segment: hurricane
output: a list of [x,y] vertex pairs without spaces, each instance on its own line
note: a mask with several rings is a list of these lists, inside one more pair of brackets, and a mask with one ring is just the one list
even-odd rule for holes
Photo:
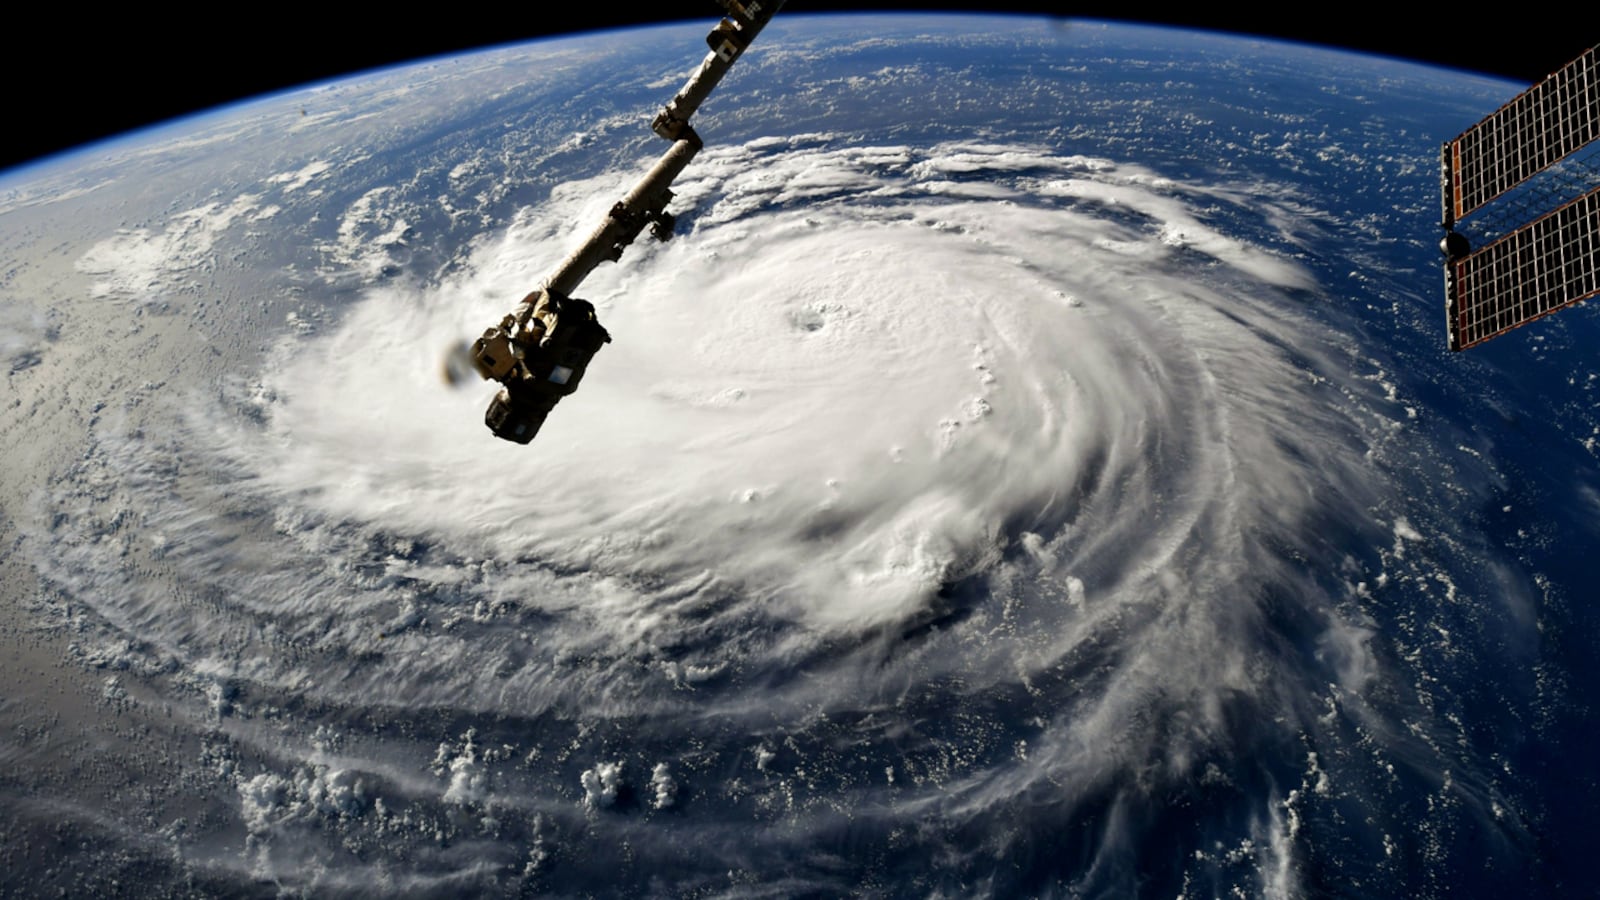
[[[1201,175],[1151,163],[1108,140],[1093,154],[1014,134],[906,142],[854,131],[773,131],[707,147],[675,186],[676,237],[635,244],[580,289],[614,338],[526,449],[497,442],[481,424],[491,385],[441,382],[440,353],[499,319],[548,272],[645,168],[643,156],[560,182],[472,240],[436,279],[376,277],[415,237],[398,217],[371,228],[384,258],[344,260],[339,301],[304,308],[235,346],[210,345],[218,377],[130,384],[166,426],[115,402],[97,409],[89,448],[32,497],[18,534],[75,662],[104,681],[104,703],[170,719],[189,794],[156,837],[208,884],[331,895],[609,892],[632,896],[1172,896],[1448,893],[1466,860],[1508,884],[1525,877],[1539,817],[1481,710],[1505,701],[1461,680],[1475,666],[1516,668],[1539,638],[1542,581],[1462,509],[1495,509],[1508,489],[1468,425],[1430,411],[1431,388],[1400,369],[1406,352],[1372,348],[1374,296],[1356,296],[1321,246],[1344,222],[1306,182],[1256,168]],[[128,230],[81,255],[77,271],[113,300],[206,265],[214,233],[271,227],[282,214],[266,191],[197,210],[178,231]],[[304,190],[329,164],[276,175],[275,191]],[[1565,701],[1538,688],[1546,715]]]

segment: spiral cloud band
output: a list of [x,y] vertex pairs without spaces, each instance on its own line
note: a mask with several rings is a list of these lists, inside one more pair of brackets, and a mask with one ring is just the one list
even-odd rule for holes
[[[123,497],[172,582],[121,583],[125,551],[56,516],[48,577],[136,639],[86,649],[92,664],[135,669],[187,701],[209,770],[233,785],[252,877],[349,889],[447,890],[516,872],[569,885],[675,883],[740,894],[738,871],[783,894],[848,890],[863,866],[901,888],[990,881],[996,895],[1030,891],[1030,864],[1060,872],[1059,853],[1077,854],[1075,889],[1119,891],[1144,879],[1151,834],[1186,847],[1179,881],[1292,895],[1305,864],[1297,836],[1336,818],[1371,820],[1384,842],[1404,826],[1393,808],[1332,788],[1436,772],[1430,741],[1363,697],[1396,664],[1375,649],[1355,547],[1392,544],[1391,564],[1421,537],[1407,521],[1375,514],[1394,487],[1382,456],[1403,416],[1385,379],[1353,374],[1314,276],[1297,258],[1300,201],[1287,187],[1184,183],[1127,162],[1010,143],[871,145],[827,133],[708,148],[677,186],[680,237],[634,247],[582,288],[615,338],[528,449],[497,442],[480,423],[488,389],[449,389],[438,377],[439,352],[507,312],[638,174],[620,170],[556,188],[432,287],[369,287],[349,307],[291,319],[257,371],[239,371],[194,400],[182,427],[160,440],[108,426],[72,490]],[[197,254],[144,252],[207,230],[194,223],[270,219],[275,208],[252,196],[188,216],[183,233],[134,232],[99,247],[78,267],[113,295],[123,283],[160,284],[162,261],[192,269]],[[1487,821],[1495,792],[1477,784],[1450,795]],[[354,270],[381,270],[354,242],[337,250]],[[286,708],[323,723],[310,735],[278,723]],[[375,244],[379,256],[403,241],[403,221]],[[1335,810],[1304,826],[1307,797]],[[1015,881],[991,875],[996,857],[1016,862]]]

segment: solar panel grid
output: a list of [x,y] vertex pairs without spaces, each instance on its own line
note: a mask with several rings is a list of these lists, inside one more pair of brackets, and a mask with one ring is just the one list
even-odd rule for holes
[[1600,294],[1600,191],[1600,186],[1454,263],[1450,282],[1453,301],[1451,349],[1464,349],[1554,311]]
[[1591,142],[1600,139],[1600,75],[1597,71],[1597,48],[1592,48],[1539,84],[1534,85],[1452,141],[1450,191],[1454,198],[1452,218],[1461,218]]
[[[1594,46],[1541,82],[1535,84],[1442,147],[1441,191],[1445,230],[1447,312],[1450,350],[1464,349],[1561,308],[1600,295],[1600,164],[1600,46]],[[1456,231],[1458,221],[1472,214],[1465,233]],[[1485,242],[1474,252],[1470,244]]]
[[[1600,141],[1596,141],[1563,159],[1485,205],[1454,225],[1475,246],[1483,246],[1581,194],[1595,184],[1600,184]],[[1444,215],[1448,219],[1450,210],[1446,208]]]

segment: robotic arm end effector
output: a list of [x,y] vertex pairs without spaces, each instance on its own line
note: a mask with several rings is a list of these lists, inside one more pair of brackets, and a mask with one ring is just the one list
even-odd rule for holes
[[471,365],[483,379],[498,381],[503,387],[491,401],[485,416],[485,423],[497,437],[523,444],[530,443],[549,413],[562,398],[576,391],[592,358],[611,337],[597,319],[593,305],[587,301],[566,296],[548,288],[541,290],[527,315],[513,314],[489,330],[470,347]]

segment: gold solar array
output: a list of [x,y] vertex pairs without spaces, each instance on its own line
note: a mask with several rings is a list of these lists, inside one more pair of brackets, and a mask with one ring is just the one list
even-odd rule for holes
[[[1465,349],[1527,322],[1600,293],[1596,272],[1600,267],[1600,189],[1594,188],[1549,210],[1533,209],[1536,216],[1482,247],[1474,248],[1456,230],[1457,222],[1512,192],[1521,196],[1521,205],[1508,200],[1511,209],[1527,210],[1530,197],[1542,200],[1552,194],[1548,185],[1535,191],[1529,183],[1588,145],[1600,139],[1600,47],[1594,47],[1521,94],[1443,146],[1441,182],[1446,240],[1446,302],[1450,350]],[[1576,168],[1579,190],[1596,182],[1595,174],[1569,162],[1565,168]],[[1560,184],[1560,179],[1547,174],[1544,179]]]
[[1592,48],[1546,79],[1530,88],[1449,143],[1454,169],[1452,200],[1454,218],[1460,219],[1600,137],[1600,55]]
[[1600,187],[1528,224],[1456,263],[1453,325],[1459,345],[1451,349],[1464,349],[1553,311],[1600,294]]

